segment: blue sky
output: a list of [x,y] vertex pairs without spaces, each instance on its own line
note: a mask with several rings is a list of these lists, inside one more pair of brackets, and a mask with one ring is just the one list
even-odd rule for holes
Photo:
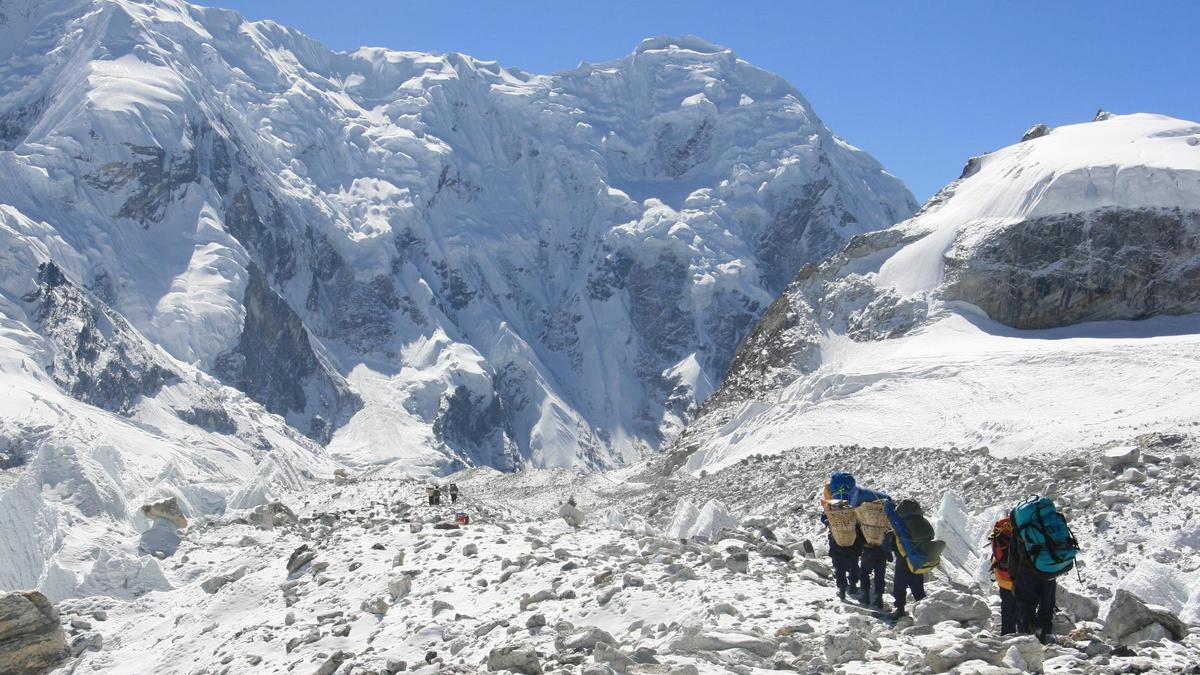
[[734,49],[742,58],[785,77],[803,92],[820,116],[838,135],[872,153],[893,173],[904,179],[920,202],[958,174],[969,156],[1014,143],[1026,128],[1041,121],[1053,125],[1090,120],[1098,107],[1117,112],[1157,112],[1200,121],[1200,1],[1088,2],[826,2],[732,0],[571,2],[543,0],[438,2],[427,0],[200,0],[204,3],[236,9],[251,18],[270,18],[303,31],[337,50],[366,45],[421,51],[458,51],[541,74],[569,68],[583,60],[598,62],[624,56],[645,36],[692,33]]

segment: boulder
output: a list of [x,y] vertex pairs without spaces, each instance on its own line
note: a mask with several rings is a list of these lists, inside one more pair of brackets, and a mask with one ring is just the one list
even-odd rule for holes
[[[1175,613],[1161,606],[1147,604],[1127,589],[1118,589],[1109,609],[1104,622],[1104,631],[1116,640],[1126,644],[1133,644],[1153,633],[1159,633],[1174,640],[1182,640],[1188,633],[1188,628]],[[1160,626],[1162,630],[1157,632],[1152,629],[1155,625]]]
[[1136,446],[1121,446],[1105,450],[1101,458],[1104,466],[1111,469],[1115,469],[1123,467],[1137,464],[1140,454],[1140,449]]
[[495,647],[490,651],[487,660],[487,666],[489,671],[509,670],[530,675],[539,675],[543,672],[541,667],[538,653],[532,647],[518,646]]
[[238,567],[231,571],[216,575],[202,582],[201,586],[204,591],[211,594],[215,594],[224,587],[244,577],[247,571],[247,567],[243,565]]
[[632,667],[636,665],[635,661],[615,647],[603,642],[596,643],[593,655],[595,663],[606,665],[618,673],[625,673]]
[[365,600],[361,603],[360,608],[362,611],[379,616],[385,615],[388,611],[389,607],[387,600],[381,596],[376,597]]
[[1075,592],[1060,584],[1057,589],[1056,603],[1059,608],[1076,621],[1095,621],[1099,615],[1099,604],[1097,600]]
[[287,572],[290,575],[295,573],[309,563],[315,558],[315,551],[311,550],[308,545],[304,544],[293,551],[288,560],[287,565]]
[[296,515],[290,508],[278,501],[256,507],[251,513],[250,522],[260,529],[270,530],[276,527],[298,523]]
[[777,643],[770,639],[747,633],[727,631],[703,631],[691,629],[671,643],[671,650],[676,653],[687,654],[710,651],[723,651],[735,649],[743,649],[764,658],[774,655],[778,648]]
[[557,651],[576,649],[594,650],[596,644],[602,642],[615,647],[618,643],[611,634],[595,626],[588,626],[573,630],[566,635],[555,639],[555,647]]
[[316,672],[316,675],[332,675],[340,668],[342,664],[353,656],[353,654],[339,650],[332,653],[322,664]]
[[851,661],[863,660],[867,652],[879,649],[880,645],[877,639],[870,635],[861,631],[851,629],[844,632],[826,634],[823,641],[823,652],[830,665],[837,665]]
[[1106,507],[1111,508],[1118,504],[1131,503],[1133,498],[1122,492],[1115,490],[1104,490],[1099,495],[1101,500]]
[[401,576],[391,580],[388,585],[388,591],[393,601],[398,600],[408,595],[411,591],[411,579],[407,576]]
[[70,655],[58,612],[41,592],[7,592],[0,596],[0,673],[43,673],[55,668]]
[[161,501],[143,505],[141,508],[143,515],[150,520],[159,519],[163,519],[169,521],[176,527],[180,529],[186,528],[188,523],[179,506],[176,497],[171,497]]
[[725,563],[726,568],[731,571],[737,573],[747,573],[749,564],[749,557],[747,553],[743,551],[733,552],[726,560]]
[[584,512],[576,506],[571,499],[560,507],[558,513],[572,528],[579,528],[583,526],[586,520],[586,516]]
[[942,589],[931,594],[915,605],[912,611],[914,622],[919,625],[932,625],[948,620],[979,625],[987,624],[991,617],[990,608],[984,600],[977,596],[967,594],[948,589]]

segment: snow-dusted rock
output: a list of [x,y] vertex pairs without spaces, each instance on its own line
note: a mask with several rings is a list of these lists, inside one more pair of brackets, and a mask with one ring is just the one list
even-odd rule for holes
[[779,645],[771,639],[747,633],[731,631],[703,631],[693,627],[687,630],[670,644],[670,650],[675,653],[688,654],[709,651],[721,651],[737,649],[743,649],[764,658],[774,655]]
[[1140,448],[1134,444],[1129,446],[1119,446],[1111,448],[1105,450],[1102,456],[1102,462],[1105,467],[1112,469],[1117,469],[1127,466],[1137,464],[1140,456]]
[[179,505],[176,497],[171,497],[160,501],[141,506],[141,510],[144,516],[149,519],[161,518],[171,522],[176,527],[182,529],[188,527],[188,522]]
[[603,642],[597,642],[594,647],[593,656],[595,663],[606,665],[617,673],[624,673],[628,671],[630,667],[635,666],[636,662],[629,656],[625,654],[616,647]]
[[388,593],[394,602],[406,596],[411,592],[412,584],[411,578],[406,575],[402,575],[391,580],[388,584]]
[[487,662],[488,670],[493,672],[497,671],[508,670],[531,675],[538,675],[543,672],[540,662],[539,654],[531,647],[513,645],[494,648],[488,653]]
[[586,514],[573,503],[567,502],[560,506],[559,511],[559,515],[572,527],[578,528],[583,526],[586,521]]
[[11,592],[0,595],[0,673],[35,673],[46,672],[57,666],[69,656],[65,635],[59,621],[59,613],[41,592]]
[[1099,602],[1095,599],[1076,592],[1060,583],[1057,588],[1056,601],[1057,606],[1077,621],[1093,621],[1099,617]]
[[1116,490],[1102,490],[1099,495],[1102,502],[1106,507],[1111,508],[1117,505],[1131,503],[1134,499],[1126,493]]
[[244,577],[247,572],[247,566],[243,565],[230,571],[216,575],[202,582],[201,586],[204,591],[211,594],[216,593],[227,585],[239,580]]
[[595,626],[588,626],[575,629],[564,635],[559,636],[554,642],[557,650],[572,649],[580,649],[593,650],[598,642],[602,642],[612,646],[617,646],[618,642],[607,632]]
[[915,623],[923,625],[933,625],[947,620],[975,624],[986,624],[991,616],[990,608],[982,598],[948,589],[940,589],[930,594],[924,599],[913,606],[912,612]]
[[824,636],[822,649],[826,659],[831,665],[838,665],[849,661],[862,660],[868,652],[879,649],[880,643],[875,637],[861,630],[848,628],[846,630],[833,633],[828,633]]
[[289,575],[294,574],[307,565],[315,559],[316,553],[306,544],[302,544],[290,555],[286,564],[286,568]]

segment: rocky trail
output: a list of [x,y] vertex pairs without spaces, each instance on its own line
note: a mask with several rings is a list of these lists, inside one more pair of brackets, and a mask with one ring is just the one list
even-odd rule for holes
[[[579,673],[936,672],[1197,672],[1200,632],[1187,584],[1200,563],[1194,511],[1198,480],[1192,439],[1155,436],[1072,460],[998,459],[985,452],[958,454],[930,450],[810,449],[746,461],[711,475],[662,477],[668,458],[605,475],[539,471],[511,474],[475,469],[454,476],[466,496],[455,506],[424,506],[424,483],[379,471],[315,484],[276,503],[188,524],[172,555],[161,554],[161,568],[173,590],[151,592],[129,602],[96,595],[58,603],[67,648],[76,655],[59,672],[162,673],[468,673],[490,671]],[[930,597],[909,605],[911,616],[892,621],[851,602],[837,601],[812,496],[832,466],[849,467],[867,483],[924,501],[948,547],[944,564],[928,583]],[[1057,641],[1044,647],[1032,637],[997,635],[997,605],[978,546],[999,500],[1034,491],[1048,492],[1067,508],[1083,547],[1081,573],[1061,580]],[[574,528],[557,511],[571,495],[586,517]],[[173,518],[168,504],[146,511],[156,523]],[[471,516],[467,525],[453,523],[458,510]]]

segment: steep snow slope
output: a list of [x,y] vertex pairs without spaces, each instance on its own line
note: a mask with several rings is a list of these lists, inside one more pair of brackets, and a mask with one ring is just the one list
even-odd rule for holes
[[886,230],[853,239],[839,255],[801,272],[739,349],[725,381],[676,447],[693,470],[723,466],[751,453],[835,442],[906,446],[987,446],[1006,453],[1067,450],[1121,440],[1146,431],[1192,427],[1199,421],[1200,313],[1200,124],[1140,113],[1069,126],[969,161],[962,177],[938,193],[915,217]]
[[[419,473],[457,465],[609,466],[640,456],[674,435],[724,373],[738,341],[801,265],[834,253],[850,236],[892,224],[916,209],[908,192],[870,157],[833,136],[794,87],[715,45],[691,37],[648,39],[624,59],[544,77],[455,54],[435,55],[368,49],[339,54],[283,26],[171,0],[4,0],[0,46],[0,201],[13,217],[40,224],[30,237],[63,272],[168,355],[241,391],[347,462],[398,462]],[[0,290],[11,301],[27,292],[31,277],[14,279]]]

